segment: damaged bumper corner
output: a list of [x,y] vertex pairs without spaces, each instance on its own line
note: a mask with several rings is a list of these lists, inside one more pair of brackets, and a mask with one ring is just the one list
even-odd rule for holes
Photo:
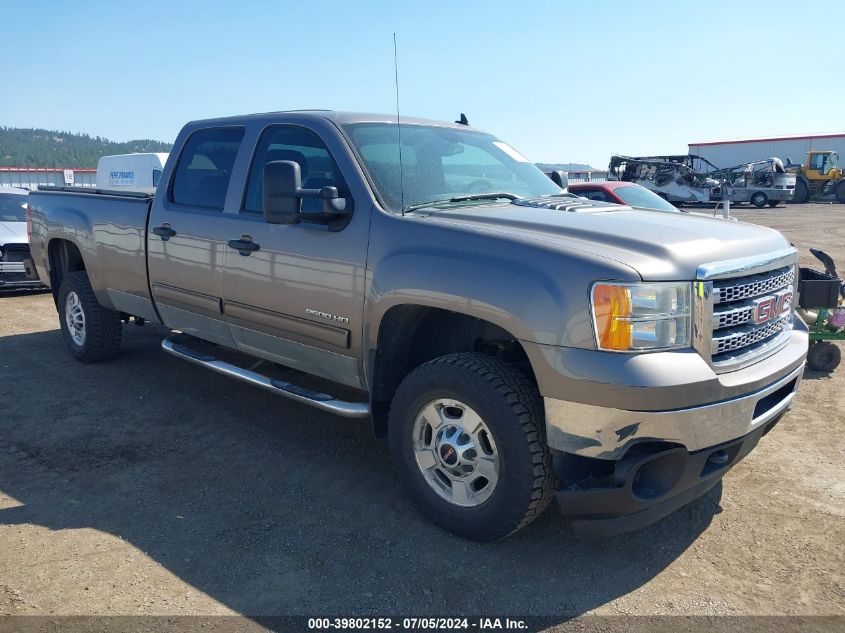
[[803,363],[790,372],[763,388],[740,397],[705,405],[661,411],[632,411],[545,398],[547,438],[550,447],[563,452],[589,457],[611,460],[619,459],[635,444],[650,441],[659,441],[677,444],[692,452],[746,435],[783,413],[789,406],[800,382],[804,367]]
[[[664,517],[702,495],[715,486],[728,471],[755,448],[760,438],[773,428],[786,411],[782,411],[747,435],[729,442],[690,453],[682,447],[659,447],[654,445],[635,447],[621,460],[609,463],[612,467],[604,478],[586,477],[583,482],[571,481],[556,494],[559,507],[563,515],[569,519],[576,535],[585,538],[602,538],[642,528]],[[585,473],[589,471],[589,466],[581,463]],[[583,460],[596,462],[604,460]]]

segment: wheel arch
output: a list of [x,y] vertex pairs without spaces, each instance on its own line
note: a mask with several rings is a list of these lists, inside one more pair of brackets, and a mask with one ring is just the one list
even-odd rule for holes
[[49,267],[49,280],[55,302],[57,301],[59,289],[64,278],[69,272],[87,271],[81,249],[73,241],[63,238],[53,238],[48,243],[47,251]]
[[400,383],[412,370],[426,362],[447,354],[463,352],[481,352],[516,364],[536,383],[532,368],[525,350],[517,336],[501,325],[489,320],[469,313],[450,310],[422,303],[408,303],[395,304],[387,309],[379,322],[375,343],[367,352],[366,369],[371,403],[373,430],[377,438],[387,435],[387,421],[391,401]]

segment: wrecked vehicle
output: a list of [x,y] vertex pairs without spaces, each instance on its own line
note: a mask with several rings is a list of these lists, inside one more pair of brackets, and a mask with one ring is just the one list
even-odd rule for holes
[[720,169],[703,157],[689,154],[644,157],[612,156],[608,170],[608,179],[632,182],[642,185],[673,204],[692,203],[712,203],[724,201],[726,191],[728,199],[735,204],[750,203],[759,208],[789,201],[794,193],[796,176],[787,173],[780,159],[772,158]]
[[[505,537],[532,522],[554,498],[579,532],[595,536],[639,529],[710,490],[784,416],[800,383],[808,347],[807,327],[793,313],[798,253],[779,232],[760,226],[590,201],[567,194],[508,143],[467,125],[375,114],[299,110],[189,122],[178,136],[155,193],[50,187],[30,194],[32,257],[39,276],[52,287],[62,334],[69,352],[81,362],[101,361],[118,354],[124,322],[148,320],[176,331],[161,342],[165,353],[322,411],[370,420],[375,435],[387,438],[396,472],[410,498],[427,518],[457,535],[483,541]],[[318,464],[345,477],[342,455]],[[301,424],[293,414],[283,424]]]
[[715,170],[715,166],[705,159],[692,155],[677,155],[642,157],[633,157],[614,155],[611,159],[608,169],[608,180],[617,180],[637,183],[647,188],[671,203],[710,203],[712,196],[712,190],[719,187],[719,182],[708,178],[702,173],[702,167],[708,166]]
[[767,206],[774,207],[780,203],[791,201],[794,194],[797,180],[796,175],[787,172],[781,160],[777,158],[770,158],[728,168],[707,175],[729,185],[729,199],[736,204],[748,202],[759,208]]

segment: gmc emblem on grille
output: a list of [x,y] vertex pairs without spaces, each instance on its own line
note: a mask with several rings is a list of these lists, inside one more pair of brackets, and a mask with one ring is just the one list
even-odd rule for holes
[[781,317],[790,311],[793,294],[792,289],[786,289],[780,291],[775,294],[762,297],[755,299],[752,304],[752,312],[751,321],[755,324],[763,324]]

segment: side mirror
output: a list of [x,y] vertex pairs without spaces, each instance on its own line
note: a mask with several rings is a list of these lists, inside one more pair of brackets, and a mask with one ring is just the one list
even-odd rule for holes
[[272,161],[265,165],[263,173],[263,193],[262,208],[265,221],[271,224],[295,224],[299,222],[301,211],[301,175],[299,163],[293,161]]
[[[346,224],[351,214],[351,206],[346,198],[340,196],[337,187],[327,186],[320,189],[303,189],[301,185],[301,174],[299,162],[291,161],[273,161],[265,164],[263,182],[263,212],[266,223],[275,224],[296,224],[305,219],[312,222],[328,224],[330,229],[337,230]],[[302,213],[302,198],[318,198],[322,203],[320,212]]]
[[330,216],[335,215],[347,215],[347,200],[339,195],[337,187],[331,186],[324,186],[319,191],[319,197],[322,201],[322,214]]
[[553,170],[549,175],[549,176],[553,182],[563,189],[566,189],[568,185],[568,174],[566,171],[558,170]]

